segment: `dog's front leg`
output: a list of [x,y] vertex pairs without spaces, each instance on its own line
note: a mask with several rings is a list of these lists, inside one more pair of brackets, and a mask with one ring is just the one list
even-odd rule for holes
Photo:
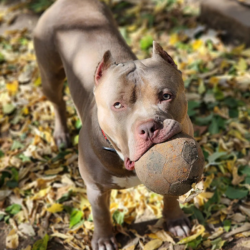
[[112,225],[111,221],[109,208],[110,202],[110,195],[111,191],[109,190],[103,191],[98,188],[99,187],[87,185],[87,195],[92,207],[92,211],[95,229],[94,227],[94,233],[93,238],[91,243],[92,245],[93,250],[118,250],[118,248],[114,235],[112,231]]
[[164,201],[163,216],[165,220],[165,230],[171,232],[174,236],[178,236],[180,237],[185,236],[189,236],[188,235],[190,231],[190,221],[181,209],[179,205],[178,198],[179,197],[173,196],[164,196]]

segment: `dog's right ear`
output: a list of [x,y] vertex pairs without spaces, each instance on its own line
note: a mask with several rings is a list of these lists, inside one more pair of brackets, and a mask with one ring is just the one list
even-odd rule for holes
[[110,51],[109,50],[105,52],[101,61],[98,65],[95,73],[95,84],[98,85],[99,83],[99,81],[105,72],[114,62],[114,60],[112,56]]

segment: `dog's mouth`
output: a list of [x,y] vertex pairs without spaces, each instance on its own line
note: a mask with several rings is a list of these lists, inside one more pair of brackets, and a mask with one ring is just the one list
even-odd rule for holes
[[155,145],[156,144],[153,144],[151,145],[146,149],[145,150],[138,158],[133,161],[128,157],[125,158],[124,163],[126,169],[131,171],[134,170],[135,166],[135,162],[137,162],[149,149]]
[[126,169],[130,171],[134,170],[135,165],[135,161],[131,161],[130,158],[126,157],[124,163]]

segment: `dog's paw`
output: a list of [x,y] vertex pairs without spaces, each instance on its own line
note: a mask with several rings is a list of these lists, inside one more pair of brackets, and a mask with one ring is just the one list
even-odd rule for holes
[[190,232],[191,224],[188,218],[184,215],[182,217],[175,219],[166,219],[164,224],[164,228],[165,230],[170,232],[171,233],[176,237],[186,237],[188,236]]
[[118,250],[118,246],[115,238],[114,236],[112,237],[95,237],[94,240],[93,238],[91,243],[92,245],[92,249],[95,250]]
[[55,132],[53,136],[56,144],[59,149],[65,149],[71,146],[71,141],[69,133],[57,133]]

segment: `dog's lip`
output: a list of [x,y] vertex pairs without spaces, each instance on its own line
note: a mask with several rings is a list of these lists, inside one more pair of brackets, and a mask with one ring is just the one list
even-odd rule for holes
[[126,169],[130,171],[134,170],[135,166],[135,161],[131,161],[130,158],[126,157],[124,163]]

